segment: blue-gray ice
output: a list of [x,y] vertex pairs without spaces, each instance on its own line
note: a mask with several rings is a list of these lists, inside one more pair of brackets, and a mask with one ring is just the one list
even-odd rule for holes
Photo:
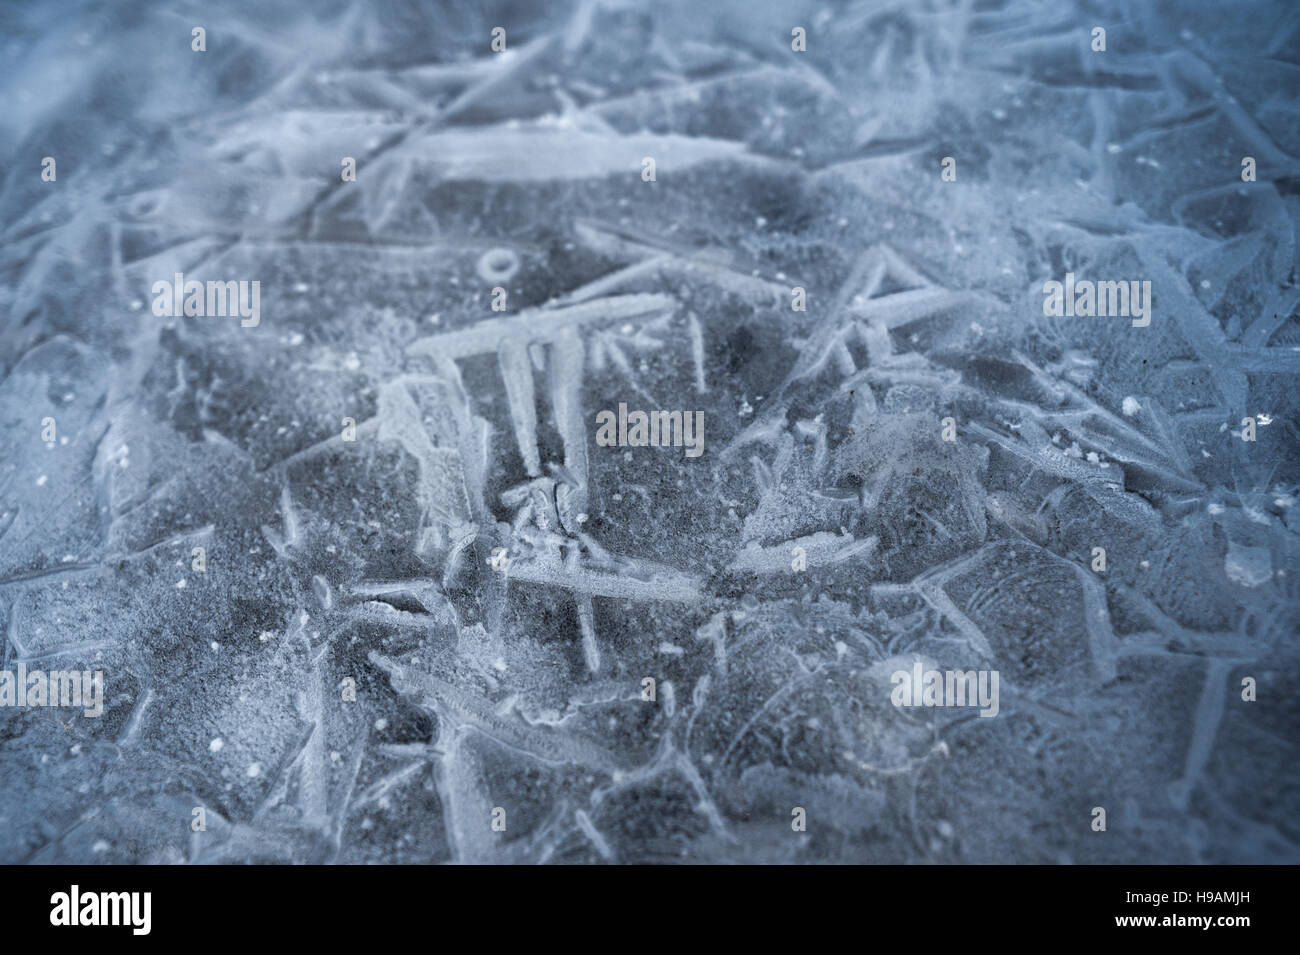
[[[1300,861],[1299,453],[1300,5],[1081,0],[395,2],[259,0],[226,4],[18,2],[0,7],[0,618],[10,693],[0,684],[0,862],[734,862],[1263,863]],[[998,707],[896,705],[894,676],[920,670],[997,672]],[[16,697],[17,671],[103,673],[103,715]],[[693,426],[698,448],[641,446],[623,424],[637,411]],[[615,441],[597,440],[602,411],[621,421]],[[1069,283],[1069,309],[1053,309],[1046,286]]]

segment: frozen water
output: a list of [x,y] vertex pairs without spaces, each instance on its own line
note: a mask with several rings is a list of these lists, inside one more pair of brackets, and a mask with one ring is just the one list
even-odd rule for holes
[[[1300,13],[1291,3],[847,2],[298,3],[263,0],[178,12],[151,4],[11,3],[0,11],[0,600],[5,668],[102,670],[103,715],[68,707],[0,706],[0,860],[8,862],[1300,862],[1300,626],[1298,223],[1300,219]],[[1000,712],[894,706],[892,675],[913,668],[999,672]],[[1150,283],[1151,323],[1044,311],[1044,282],[1084,279]],[[703,454],[597,441],[597,413],[620,409],[704,414]],[[260,318],[156,314],[154,282],[260,282]]]

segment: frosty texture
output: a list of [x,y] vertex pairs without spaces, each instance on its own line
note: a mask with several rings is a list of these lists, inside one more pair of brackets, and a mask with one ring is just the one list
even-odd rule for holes
[[[107,710],[97,721],[66,709],[0,709],[0,859],[7,862],[1300,862],[1297,441],[1300,20],[1294,3],[1037,3],[291,3],[261,0],[182,14],[166,5],[28,3],[0,11],[0,611],[6,664],[103,669]],[[889,675],[920,658],[930,668],[1001,672],[1001,713],[893,707]],[[1153,321],[1044,316],[1042,284],[1066,274],[1153,283]],[[705,412],[705,449],[597,447],[593,417],[617,404]],[[260,280],[261,323],[153,315],[150,287],[178,272],[200,280]],[[1091,27],[1107,28],[1107,52],[1090,50]],[[507,28],[508,52],[489,49],[496,25]],[[57,181],[40,180],[43,156],[57,158]]]

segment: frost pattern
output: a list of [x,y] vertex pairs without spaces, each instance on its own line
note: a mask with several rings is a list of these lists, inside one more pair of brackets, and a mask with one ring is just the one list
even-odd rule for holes
[[[1147,2],[687,3],[259,3],[203,8],[209,51],[190,51],[187,21],[152,5],[33,4],[0,10],[0,210],[0,609],[6,666],[102,668],[108,683],[102,720],[51,710],[0,709],[0,858],[7,862],[1300,862],[1297,443],[1300,15],[1291,3],[1198,4],[1194,16]],[[706,454],[595,446],[593,414],[617,406],[705,409]],[[999,669],[1002,713],[892,707],[889,674],[919,659],[938,669]],[[1044,317],[1040,288],[1065,273],[1153,282],[1153,322]],[[150,285],[173,276],[261,280],[263,323],[154,317]],[[1111,814],[1106,837],[1087,828],[1094,804]],[[57,158],[57,182],[41,182],[35,156]],[[508,25],[509,51],[489,51],[494,25]],[[1095,24],[1108,27],[1109,51],[1088,49]],[[509,289],[508,311],[490,311],[492,285]],[[808,833],[791,832],[792,807],[807,809]],[[808,30],[807,53],[789,49],[794,25]],[[1258,161],[1257,182],[1239,181],[1243,156]],[[1239,701],[1245,676],[1258,680],[1258,702]],[[340,158],[356,158],[357,181],[340,181]],[[1257,442],[1240,440],[1243,417],[1259,421]]]

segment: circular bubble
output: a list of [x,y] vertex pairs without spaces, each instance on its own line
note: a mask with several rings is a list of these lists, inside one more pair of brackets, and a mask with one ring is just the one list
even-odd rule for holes
[[485,281],[495,283],[509,281],[517,272],[520,266],[520,261],[518,255],[508,248],[498,247],[489,250],[479,258],[476,268],[478,275]]

